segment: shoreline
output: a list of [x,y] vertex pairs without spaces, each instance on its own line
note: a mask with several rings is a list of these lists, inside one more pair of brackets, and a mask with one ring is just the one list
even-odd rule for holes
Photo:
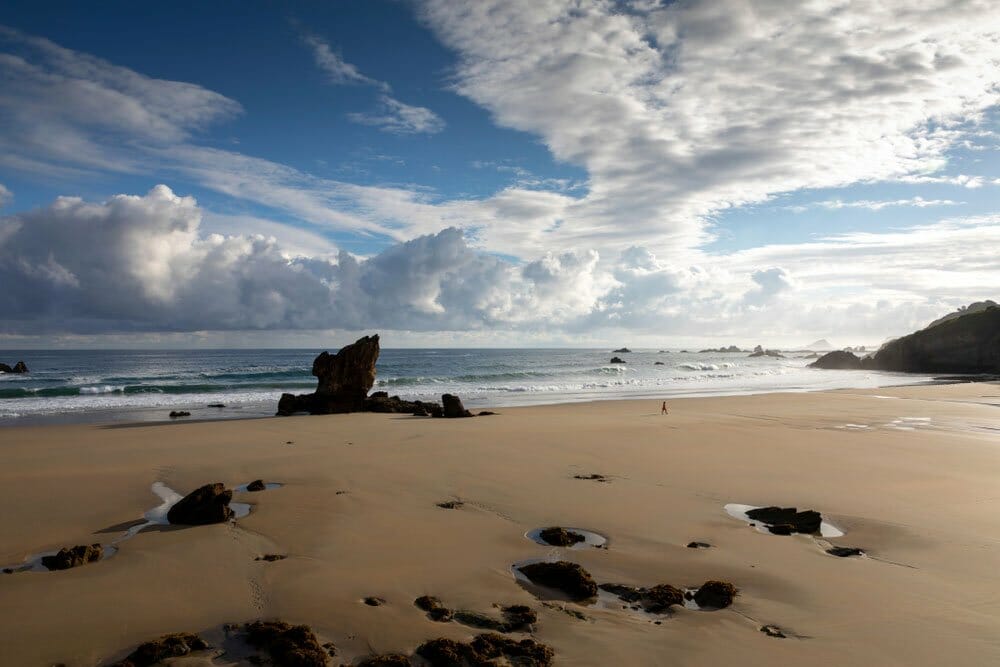
[[[441,636],[466,641],[478,631],[457,623],[434,623],[412,604],[419,595],[437,595],[449,607],[491,613],[495,604],[526,604],[539,614],[529,636],[553,649],[557,664],[885,664],[889,665],[990,664],[999,660],[996,560],[1000,522],[994,482],[1000,471],[1000,388],[992,382],[677,399],[666,417],[647,399],[507,408],[498,415],[474,419],[434,419],[375,413],[162,424],[26,426],[5,430],[5,464],[0,470],[0,563],[65,546],[109,542],[159,502],[149,488],[158,481],[182,494],[204,483],[221,481],[231,488],[258,478],[284,485],[261,493],[237,493],[233,501],[250,504],[252,512],[232,525],[150,528],[123,543],[113,558],[66,571],[0,575],[5,604],[0,611],[0,645],[11,664],[92,667],[126,655],[140,643],[170,632],[197,632],[221,638],[223,625],[262,618],[307,624],[338,647],[337,661],[351,664],[374,652],[412,652],[422,641]],[[513,578],[511,564],[554,554],[585,567],[598,582],[689,587],[714,578],[732,582],[741,591],[733,607],[714,612],[682,609],[653,621],[613,607],[539,598]],[[837,546],[862,548],[868,556],[842,559],[827,554],[820,537],[763,535],[726,512],[729,503],[813,508],[846,535],[822,540]],[[552,525],[574,526],[606,536],[608,549],[562,550],[536,545],[525,534]],[[786,639],[771,638],[759,630],[770,623],[784,630]],[[288,556],[273,563],[254,560],[268,552]],[[608,482],[574,478],[590,474],[607,474]],[[368,595],[387,600],[383,606],[366,606]],[[705,549],[685,548],[693,539],[713,545]],[[437,505],[450,499],[464,503],[451,510]],[[193,656],[186,665],[218,664]]]
[[[264,418],[275,415],[278,401],[277,396],[273,401],[263,402],[258,401],[226,406],[222,408],[209,407],[204,403],[175,403],[154,407],[129,407],[78,409],[57,413],[44,413],[14,417],[0,417],[0,433],[6,428],[25,426],[133,424],[148,424],[171,423],[178,421],[225,421]],[[572,405],[610,401],[651,400],[664,400],[671,401],[692,398],[706,398],[776,394],[819,393],[829,391],[857,390],[912,386],[927,386],[996,381],[996,376],[970,375],[931,376],[927,374],[882,373],[885,377],[912,378],[911,382],[860,386],[797,388],[721,389],[706,391],[659,392],[647,391],[614,394],[610,392],[594,395],[576,394],[577,398],[550,401],[502,402],[487,402],[463,399],[467,407],[477,410],[488,410],[540,406]],[[190,418],[170,418],[162,415],[172,410],[194,411]]]

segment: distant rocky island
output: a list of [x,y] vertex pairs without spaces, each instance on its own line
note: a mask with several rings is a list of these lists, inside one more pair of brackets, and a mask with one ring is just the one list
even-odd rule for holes
[[1000,306],[991,301],[976,303],[936,320],[923,329],[886,343],[876,353],[862,358],[847,350],[834,351],[820,358],[809,366],[824,369],[859,369],[901,372],[975,374],[1000,373]]

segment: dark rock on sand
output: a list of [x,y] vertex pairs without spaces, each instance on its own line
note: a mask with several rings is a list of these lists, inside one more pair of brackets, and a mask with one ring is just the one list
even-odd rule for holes
[[726,582],[712,580],[704,583],[693,595],[694,601],[701,607],[721,609],[730,606],[738,593],[738,589],[730,583]]
[[582,535],[565,529],[560,527],[552,527],[543,529],[538,536],[545,542],[551,545],[564,547],[585,541],[586,538]]
[[590,574],[578,564],[566,561],[542,562],[519,566],[519,571],[533,583],[542,586],[555,589],[564,593],[572,599],[577,601],[591,598],[597,595],[597,586]]
[[189,633],[174,633],[165,635],[157,639],[144,643],[139,646],[123,660],[113,664],[109,667],[150,667],[170,658],[185,656],[194,651],[206,650],[211,647],[197,634]]
[[525,605],[514,605],[500,608],[504,620],[499,620],[479,612],[464,610],[454,610],[452,617],[456,622],[472,627],[491,630],[505,633],[529,630],[531,624],[537,622],[537,614],[529,607]]
[[616,364],[624,364],[627,362],[619,357],[615,356],[616,357],[612,357],[609,363]]
[[704,548],[709,548],[713,545],[705,542],[696,541],[692,541],[694,542],[690,542],[686,545],[688,549],[689,548],[697,549]]
[[[462,667],[466,665],[482,666],[504,664],[516,665],[522,667],[546,667],[551,664],[554,656],[552,649],[531,639],[515,640],[495,634],[480,634],[467,644],[445,638],[436,639],[425,642],[418,647],[415,652],[433,667]],[[496,662],[504,659],[504,663]]]
[[826,550],[828,554],[839,557],[851,557],[864,555],[865,552],[859,548],[855,548],[838,546],[834,546]]
[[464,506],[464,502],[459,500],[452,500],[450,501],[446,501],[436,504],[437,507],[447,509],[458,509]]
[[446,418],[454,418],[473,417],[472,413],[464,407],[459,397],[451,394],[442,394],[442,416]]
[[186,417],[191,415],[191,413],[187,411],[172,411],[168,414],[170,418]]
[[27,367],[23,361],[19,361],[12,367],[6,364],[0,363],[0,372],[5,373],[9,373],[18,374],[25,373],[29,372]]
[[604,475],[600,474],[577,474],[579,475],[574,475],[574,479],[583,480],[595,481],[602,482],[610,482],[610,478]]
[[101,544],[94,544],[90,545],[78,545],[71,548],[62,548],[56,555],[43,556],[41,560],[43,566],[50,570],[64,570],[98,561],[103,556],[103,548]]
[[386,603],[385,599],[378,597],[370,596],[363,599],[364,604],[375,607],[384,605]]
[[764,625],[759,628],[759,631],[766,634],[768,636],[778,638],[786,638],[786,636],[781,629],[777,626],[768,624],[769,625]]
[[228,489],[221,483],[214,483],[200,487],[177,502],[169,511],[167,517],[170,524],[197,525],[202,525],[225,522],[234,516],[233,510],[228,507],[232,497],[232,491]]
[[298,412],[308,412],[312,414],[327,414],[363,411],[367,394],[375,382],[375,364],[379,354],[379,335],[364,337],[343,348],[334,356],[324,351],[313,361],[312,374],[318,378],[317,392],[303,395],[283,394],[279,402],[277,415],[288,415]]
[[259,561],[274,562],[280,560],[286,559],[288,555],[274,554],[267,554],[255,558],[255,560]]
[[274,667],[325,667],[328,663],[328,654],[310,628],[305,625],[292,625],[279,620],[274,621],[258,621],[246,624],[246,640],[251,646],[269,652]]
[[810,367],[824,369],[834,369],[857,370],[862,368],[862,359],[849,351],[837,350],[826,354],[820,357],[814,362],[808,365]]
[[617,584],[601,584],[599,588],[612,594],[629,603],[639,603],[646,612],[657,614],[663,614],[669,612],[669,607],[677,605],[683,605],[684,596],[682,591],[668,584],[662,584],[649,588],[640,588]]
[[257,479],[248,484],[246,488],[248,492],[255,492],[262,491],[266,489],[265,483],[261,479]]
[[411,414],[415,416],[429,416],[441,409],[439,405],[433,402],[411,401],[404,400],[398,396],[388,396],[386,392],[373,392],[364,402],[364,411],[368,412],[383,413]]
[[449,622],[452,618],[452,611],[443,605],[439,599],[433,596],[422,596],[414,600],[414,605],[427,613],[430,619],[439,622]]
[[485,411],[480,411],[477,416],[491,416],[499,414],[497,413],[492,411],[484,410]]
[[747,518],[766,524],[772,534],[811,533],[819,532],[822,519],[821,513],[811,510],[799,511],[795,508],[782,508],[770,506],[746,511]]

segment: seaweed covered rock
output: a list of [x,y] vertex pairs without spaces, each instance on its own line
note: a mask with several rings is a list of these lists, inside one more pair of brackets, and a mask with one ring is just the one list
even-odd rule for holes
[[292,625],[279,620],[274,621],[256,621],[245,625],[247,643],[270,654],[272,664],[276,667],[325,667],[328,663],[328,654],[308,625]]
[[748,510],[745,515],[750,519],[767,525],[772,533],[777,534],[805,533],[807,534],[819,532],[822,520],[821,513],[811,510],[799,511],[795,508],[783,508],[770,506]]
[[657,614],[668,613],[670,606],[683,605],[684,596],[681,590],[668,584],[662,584],[649,588],[640,588],[617,584],[600,584],[599,589],[609,592],[628,603],[637,603],[647,612]]
[[427,595],[416,598],[414,605],[426,612],[429,619],[439,622],[448,622],[453,619],[451,610],[444,606],[439,599],[433,596],[425,596]]
[[358,664],[358,667],[411,667],[411,660],[406,656],[401,654],[382,654],[368,657]]
[[262,491],[266,489],[266,485],[260,478],[249,483],[246,488],[248,492],[257,492]]
[[103,555],[103,546],[96,543],[91,545],[79,545],[69,548],[62,548],[56,555],[43,556],[41,560],[43,566],[50,570],[63,570],[98,561]]
[[170,508],[167,515],[168,520],[171,524],[194,525],[204,525],[228,521],[234,515],[233,510],[228,507],[232,497],[232,491],[228,489],[221,483],[213,483],[200,487],[183,498]]
[[458,396],[450,394],[443,394],[441,398],[442,400],[442,416],[445,418],[461,418],[474,416],[471,412],[464,407],[461,400]]
[[481,666],[507,664],[522,667],[546,667],[552,664],[554,656],[552,649],[531,639],[515,640],[496,634],[482,634],[477,636],[468,644],[445,638],[436,639],[425,642],[418,647],[415,652],[433,667],[462,667],[466,665]]
[[506,633],[529,630],[531,625],[537,621],[537,614],[529,607],[525,605],[513,605],[500,608],[504,620],[499,620],[483,613],[465,610],[457,610],[453,612],[452,617],[456,622],[472,627]]
[[582,600],[591,598],[597,595],[597,586],[590,574],[578,564],[566,561],[540,562],[521,566],[517,569],[530,581],[538,585],[558,590],[566,594],[571,600]]
[[190,633],[174,633],[165,635],[157,639],[142,644],[123,660],[110,665],[110,667],[149,667],[170,658],[185,656],[194,651],[205,650],[210,647],[203,639],[196,634]]
[[585,541],[585,537],[578,533],[559,527],[548,527],[539,532],[539,536],[543,541],[551,545],[565,547],[570,546]]
[[693,599],[700,607],[722,609],[730,606],[738,593],[738,589],[731,583],[713,580],[705,582],[693,595]]

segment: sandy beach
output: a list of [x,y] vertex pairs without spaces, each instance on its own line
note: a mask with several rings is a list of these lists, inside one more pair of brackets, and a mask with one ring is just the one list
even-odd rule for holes
[[[150,488],[157,481],[182,494],[211,481],[233,488],[258,478],[284,485],[260,493],[235,493],[234,501],[252,503],[252,513],[234,523],[196,527],[155,526],[125,541],[111,558],[67,571],[0,574],[0,664],[95,666],[121,659],[142,642],[170,632],[188,631],[221,638],[223,625],[265,618],[306,624],[339,649],[331,664],[353,664],[374,653],[408,653],[430,638],[471,639],[478,631],[455,622],[437,624],[412,604],[419,595],[435,595],[450,607],[497,614],[494,605],[527,604],[539,613],[530,636],[553,649],[557,665],[1000,665],[1000,385],[969,384],[674,400],[669,415],[659,415],[659,401],[616,401],[503,409],[498,416],[447,420],[388,414],[360,414],[141,425],[8,427],[0,430],[0,565],[16,566],[29,555],[71,545],[114,541],[159,501]],[[549,600],[547,605],[513,579],[512,563],[557,555],[586,567],[598,583],[692,587],[712,578],[734,583],[741,592],[732,607],[715,612],[678,608],[658,623],[626,609]],[[836,538],[768,535],[725,513],[727,503],[812,508],[846,534]],[[524,533],[546,525],[584,528],[608,537],[608,549],[556,549],[531,542]],[[175,661],[177,665],[240,664],[229,654],[210,660],[211,653]],[[838,558],[824,552],[831,545],[863,548],[864,557]],[[781,640],[758,631],[765,624],[777,625],[788,636]],[[274,563],[254,559],[271,552],[288,556]],[[576,478],[594,473],[610,477],[606,483]],[[465,502],[454,510],[436,506],[448,499]],[[367,595],[385,599],[381,607],[363,604]],[[690,541],[705,541],[711,548],[686,548]]]

